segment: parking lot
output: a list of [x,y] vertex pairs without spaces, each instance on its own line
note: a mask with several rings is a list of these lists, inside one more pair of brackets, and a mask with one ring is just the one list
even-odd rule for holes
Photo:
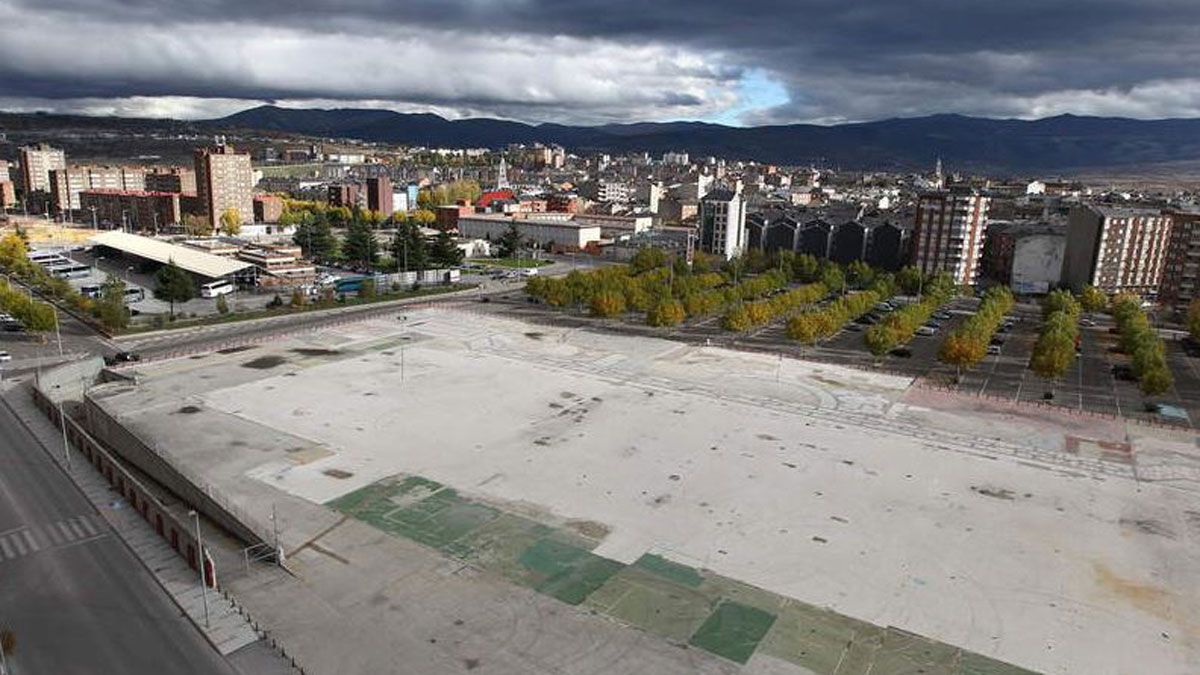
[[652,335],[686,342],[760,352],[895,373],[922,379],[927,383],[967,394],[988,396],[1023,403],[1046,403],[1078,410],[1194,428],[1194,420],[1200,419],[1200,358],[1186,355],[1179,342],[1167,341],[1168,363],[1176,380],[1172,391],[1149,400],[1158,408],[1147,410],[1147,398],[1141,394],[1136,381],[1120,379],[1113,374],[1113,365],[1127,362],[1127,357],[1112,350],[1118,342],[1109,316],[1092,316],[1096,325],[1081,327],[1080,354],[1060,381],[1050,382],[1031,372],[1027,366],[1041,327],[1041,307],[1033,302],[1020,302],[1009,315],[1017,320],[1006,334],[999,354],[990,354],[975,367],[956,376],[955,368],[939,361],[936,355],[945,336],[972,314],[979,301],[973,298],[956,298],[942,308],[951,315],[935,336],[914,336],[906,346],[911,355],[874,357],[864,345],[863,331],[843,329],[818,345],[805,346],[787,337],[785,321],[780,320],[743,334],[723,330],[719,314],[687,322],[671,329],[645,326],[639,313],[616,319],[595,319],[581,308],[559,309],[532,302],[519,291],[493,301],[494,310],[530,321],[628,334]]

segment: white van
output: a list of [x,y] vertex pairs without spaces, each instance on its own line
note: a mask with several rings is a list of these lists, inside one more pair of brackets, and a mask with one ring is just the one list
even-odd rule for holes
[[233,293],[235,289],[232,283],[228,281],[218,281],[202,285],[200,288],[200,294],[202,298],[215,298],[227,294]]

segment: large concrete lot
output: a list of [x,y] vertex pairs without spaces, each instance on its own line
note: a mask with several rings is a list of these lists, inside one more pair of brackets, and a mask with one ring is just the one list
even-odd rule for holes
[[[429,672],[453,672],[477,657],[413,636],[434,635],[448,614],[386,611],[420,596],[447,558],[483,572],[428,588],[426,603],[468,613],[478,595],[517,623],[562,607],[540,637],[506,638],[489,603],[487,627],[453,628],[474,652],[496,653],[487,672],[869,672],[1008,673],[988,657],[1045,673],[1200,673],[1200,454],[1190,433],[1026,408],[911,387],[911,379],[786,358],[528,323],[480,312],[432,309],[328,330],[254,349],[137,366],[139,384],[96,387],[95,398],[161,452],[245,512],[265,517],[275,505],[300,586],[244,586],[282,636],[321,644],[311,658],[353,673],[396,661],[370,659],[372,653],[403,648]],[[587,634],[623,654],[620,660],[563,662],[563,650],[584,649]],[[502,520],[514,540],[533,532],[537,542],[505,559],[502,542],[479,535]],[[567,558],[582,562],[567,585],[548,586],[539,574]],[[631,608],[622,594],[657,588],[645,575],[670,578],[673,590]],[[829,662],[813,660],[833,646],[852,645]],[[851,661],[870,649],[875,662],[855,671]],[[839,627],[817,638],[816,624]],[[697,594],[684,603],[680,584]]]

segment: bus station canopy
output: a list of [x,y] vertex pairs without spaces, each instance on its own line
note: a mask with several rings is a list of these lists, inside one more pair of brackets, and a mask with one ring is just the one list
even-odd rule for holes
[[160,240],[114,230],[97,234],[89,239],[92,244],[111,248],[128,255],[145,259],[164,264],[171,263],[197,276],[213,279],[224,278],[254,266],[250,263],[219,256]]

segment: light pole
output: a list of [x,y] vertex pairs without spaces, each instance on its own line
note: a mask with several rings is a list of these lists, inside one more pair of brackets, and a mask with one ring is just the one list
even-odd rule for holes
[[207,581],[205,571],[204,552],[201,535],[200,522],[198,513],[194,510],[190,510],[188,515],[194,518],[197,544],[197,565],[199,572],[199,577],[202,593],[206,629],[210,627],[209,616],[209,609],[207,599]]
[[93,231],[97,231],[97,223],[96,208],[94,205],[88,207],[91,212],[92,219]]

